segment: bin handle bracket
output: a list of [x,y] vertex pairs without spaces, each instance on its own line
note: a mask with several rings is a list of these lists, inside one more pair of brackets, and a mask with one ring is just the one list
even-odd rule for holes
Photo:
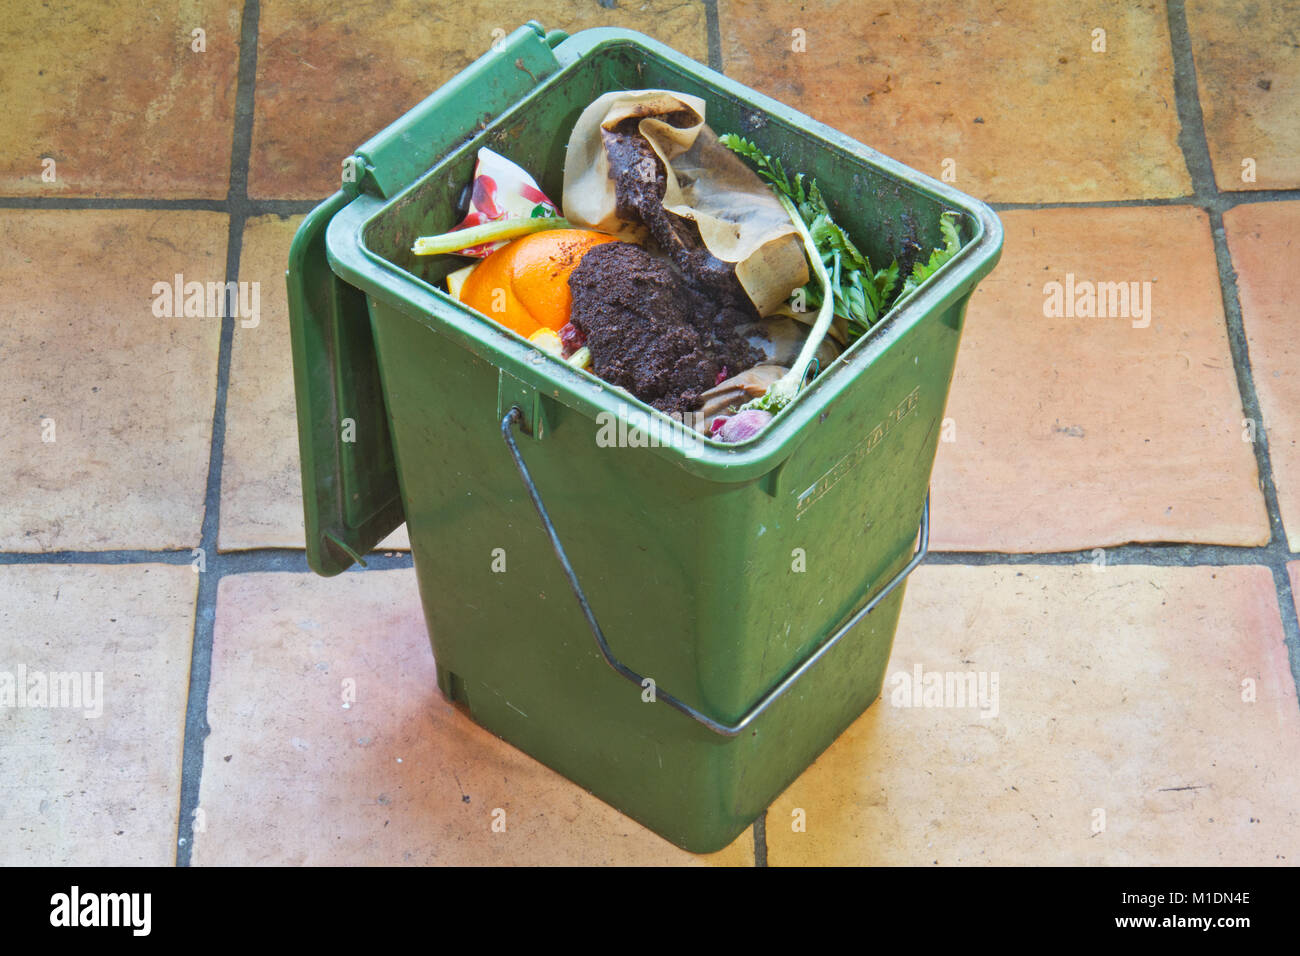
[[[904,581],[927,556],[929,544],[929,496],[928,491],[920,520],[918,546],[910,561],[837,631],[826,639],[801,663],[792,669],[734,724],[723,724],[657,687],[654,700],[664,702],[722,737],[737,737],[778,699],[782,696],[864,618]],[[502,435],[563,572],[568,581],[603,658],[616,672],[639,687],[644,687],[646,679],[621,662],[613,653],[608,644],[521,454],[513,433],[515,426],[525,423],[523,413],[517,405],[511,407],[501,421]]]

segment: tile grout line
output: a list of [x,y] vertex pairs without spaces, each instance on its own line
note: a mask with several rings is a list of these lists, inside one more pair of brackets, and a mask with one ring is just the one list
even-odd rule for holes
[[[0,196],[0,209],[121,210],[204,211],[227,212],[230,207],[230,198],[220,200],[199,198],[166,199],[115,197],[56,197],[34,196],[26,197]],[[249,215],[268,214],[292,215],[310,213],[326,196],[319,199],[246,199],[244,203]]]
[[717,4],[717,0],[702,0],[705,12],[707,47],[707,65],[712,69],[720,73],[724,73],[721,46],[720,22]]
[[1300,699],[1300,616],[1297,612],[1298,599],[1292,587],[1288,571],[1284,563],[1279,563],[1271,567],[1277,596],[1279,612],[1282,618],[1284,641],[1288,648],[1293,677],[1297,686],[1297,694]]
[[[1026,564],[1061,565],[1092,562],[1096,551],[1104,552],[1108,563],[1157,566],[1272,566],[1300,560],[1300,552],[1289,552],[1284,541],[1264,546],[1246,546],[1177,541],[1085,547],[1071,550],[1028,552],[930,549],[927,561],[945,564],[989,565],[994,564]],[[118,564],[151,563],[189,564],[192,560],[192,549],[123,549],[98,551],[0,552],[0,565],[35,564]],[[219,552],[222,575],[281,570],[310,572],[302,546],[268,546]],[[366,554],[367,568],[350,569],[358,573],[367,569],[384,570],[411,566],[409,549],[383,549]]]
[[1263,566],[1272,567],[1299,559],[1300,555],[1288,551],[1284,542],[1275,541],[1266,546],[1243,546],[1178,542],[1156,543],[1131,543],[1113,546],[1096,545],[1079,549],[1045,552],[1007,552],[980,550],[976,551],[932,549],[927,554],[926,563],[979,566],[992,565],[1031,565],[1058,566],[1093,563],[1101,552],[1106,564],[1163,567],[1198,566],[1233,567]]
[[1174,73],[1174,95],[1180,125],[1178,142],[1185,159],[1197,198],[1202,201],[1208,213],[1220,284],[1226,331],[1244,417],[1256,423],[1256,435],[1252,445],[1270,529],[1270,552],[1276,595],[1293,678],[1300,699],[1300,621],[1285,565],[1286,537],[1281,517],[1264,419],[1254,382],[1236,278],[1223,220],[1222,194],[1217,187],[1199,95],[1199,88],[1184,0],[1166,0]]
[[1099,208],[1156,207],[1190,205],[1209,210],[1225,211],[1236,206],[1256,203],[1294,201],[1300,200],[1300,189],[1269,189],[1271,190],[1216,192],[1211,195],[1194,194],[1172,197],[1136,198],[1101,200],[1023,202],[1013,201],[991,202],[987,204],[996,211],[1041,210],[1080,208],[1088,209]]
[[[178,565],[190,565],[194,557],[192,548],[171,548],[167,549],[123,549],[96,551],[20,552],[0,552],[0,565],[47,564],[75,564],[104,565],[158,563]],[[292,546],[264,547],[218,552],[210,559],[220,563],[221,575],[283,570],[310,572],[304,548]],[[358,572],[369,569],[382,570],[411,566],[409,550],[386,549],[372,552],[365,556],[367,567],[350,569]]]
[[[1104,551],[1108,563],[1157,566],[1272,566],[1300,560],[1300,552],[1289,551],[1284,541],[1264,546],[1246,546],[1177,541],[1086,547],[1073,550],[1022,552],[931,548],[926,559],[945,564],[1027,564],[1060,565],[1093,561],[1096,551]],[[127,564],[142,563],[191,564],[193,556],[191,548],[123,549],[95,551],[0,552],[0,565],[37,564]],[[296,546],[268,546],[219,552],[223,575],[280,570],[309,571],[303,547]],[[383,549],[366,554],[367,569],[381,570],[410,567],[410,549]],[[366,569],[353,568],[358,574]]]
[[[200,548],[204,569],[199,574],[183,744],[175,865],[189,866],[192,854],[195,813],[198,807],[205,741],[208,734],[207,709],[217,592],[224,567],[217,546],[228,391],[236,309],[224,307],[218,357],[218,371]],[[229,189],[225,208],[229,217],[225,281],[238,283],[244,226],[249,214],[247,182],[250,159],[260,9],[258,0],[246,0],[242,16]]]

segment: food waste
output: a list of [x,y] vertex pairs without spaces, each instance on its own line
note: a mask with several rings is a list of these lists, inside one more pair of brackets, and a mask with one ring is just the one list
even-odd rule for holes
[[836,221],[814,181],[787,177],[781,163],[738,135],[715,136],[703,122],[704,104],[694,97],[664,90],[607,94],[588,107],[573,131],[566,160],[563,217],[527,171],[487,148],[480,149],[465,217],[451,232],[414,241],[416,255],[456,254],[481,260],[449,274],[446,288],[457,300],[517,333],[543,351],[598,378],[723,443],[749,442],[851,343],[867,331],[961,248],[954,213],[944,213],[939,226],[946,245],[915,265],[899,288],[899,262],[876,271]]

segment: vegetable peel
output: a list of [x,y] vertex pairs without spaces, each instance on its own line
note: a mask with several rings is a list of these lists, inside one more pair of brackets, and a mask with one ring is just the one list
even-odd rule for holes
[[761,410],[775,413],[790,403],[797,395],[822,342],[830,328],[834,317],[833,297],[830,293],[830,279],[813,238],[794,204],[787,195],[778,193],[778,197],[789,214],[803,242],[815,275],[824,293],[818,316],[798,356],[789,371],[769,387],[765,394],[741,406],[741,410]]
[[549,229],[570,229],[575,227],[562,217],[541,216],[529,218],[514,218],[504,219],[432,236],[417,237],[411,250],[415,255],[435,255],[453,253],[496,240],[511,239]]

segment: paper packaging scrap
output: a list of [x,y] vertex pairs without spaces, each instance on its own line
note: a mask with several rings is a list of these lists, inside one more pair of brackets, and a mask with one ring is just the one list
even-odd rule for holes
[[[488,222],[516,218],[555,217],[559,215],[558,209],[540,189],[534,179],[521,167],[490,149],[484,147],[479,149],[471,191],[470,212],[451,231],[482,225]],[[482,258],[506,244],[510,240],[499,240],[460,250],[456,254]]]
[[576,225],[637,239],[641,231],[620,219],[602,131],[633,120],[666,169],[663,209],[696,223],[703,243],[714,257],[735,265],[735,275],[760,314],[766,316],[782,309],[792,290],[808,283],[809,275],[801,241],[783,206],[761,179],[717,139],[705,122],[705,100],[688,94],[662,90],[608,92],[591,103],[579,117],[569,138],[564,171],[563,207],[566,218]]

